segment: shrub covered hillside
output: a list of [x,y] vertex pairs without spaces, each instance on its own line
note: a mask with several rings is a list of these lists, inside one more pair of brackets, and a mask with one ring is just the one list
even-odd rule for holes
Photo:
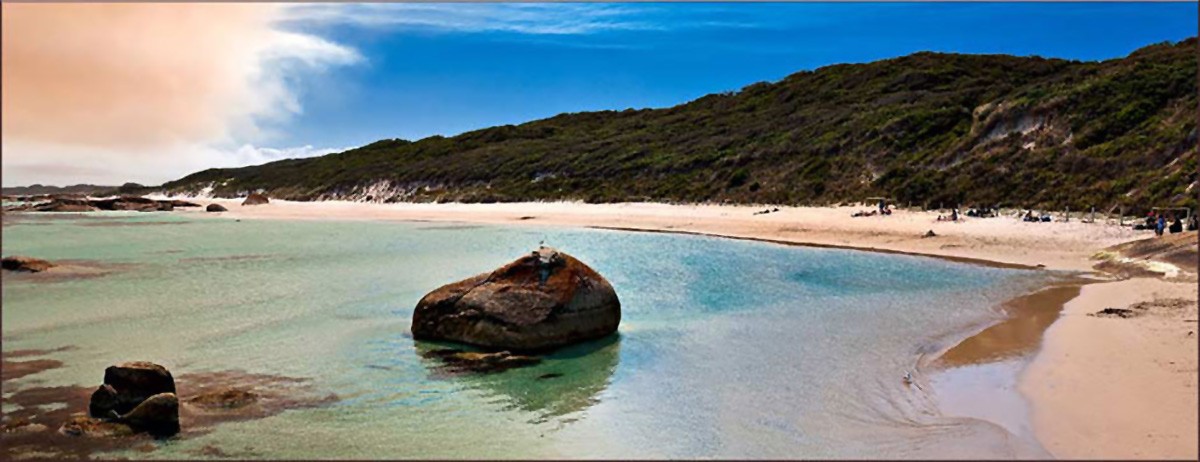
[[487,128],[448,138],[437,136],[418,141],[384,140],[345,152],[317,158],[285,160],[254,167],[205,170],[163,186],[178,193],[212,187],[215,195],[238,195],[257,189],[276,197],[302,200],[345,199],[380,201],[504,201],[578,199],[592,202],[657,201],[822,204],[881,195],[916,204],[1002,204],[1009,206],[1108,210],[1112,206],[1194,205],[1197,164],[1197,45],[1195,39],[1147,46],[1122,59],[1092,62],[1010,56],[921,53],[867,64],[835,65],[791,75],[779,82],[753,84],[737,92],[710,95],[670,108],[565,114],[520,125]]

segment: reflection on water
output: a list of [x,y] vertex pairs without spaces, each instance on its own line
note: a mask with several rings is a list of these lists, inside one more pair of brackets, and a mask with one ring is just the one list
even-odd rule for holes
[[446,366],[440,359],[428,357],[431,350],[445,348],[445,344],[426,342],[416,342],[414,348],[433,377],[456,381],[468,387],[502,399],[510,406],[537,415],[536,421],[544,421],[582,411],[598,402],[598,396],[608,386],[619,360],[620,335],[612,335],[604,338],[562,348],[542,357],[538,364],[491,373],[483,372],[448,374],[442,373]]

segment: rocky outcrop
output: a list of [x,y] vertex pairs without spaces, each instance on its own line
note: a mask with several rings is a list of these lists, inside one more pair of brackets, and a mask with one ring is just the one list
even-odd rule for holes
[[213,203],[206,206],[206,212],[224,212],[229,210],[220,204]]
[[201,205],[190,202],[179,200],[157,200],[136,196],[124,196],[102,199],[88,199],[84,197],[58,195],[46,197],[47,202],[6,207],[5,211],[25,212],[29,211],[40,212],[82,212],[105,211],[138,211],[142,212],[163,211],[173,211],[175,207],[197,207]]
[[92,394],[89,404],[89,413],[92,418],[108,422],[123,424],[138,432],[147,432],[157,436],[168,436],[179,432],[178,413],[178,401],[173,377],[163,366],[147,362],[128,362],[108,367],[105,372],[104,383]]
[[47,203],[35,205],[25,209],[40,212],[91,212],[99,209],[89,204],[87,200],[70,199],[55,199]]
[[606,336],[616,332],[620,319],[620,303],[612,286],[598,273],[574,257],[547,247],[543,247],[490,273],[486,273],[438,288],[420,300],[413,314],[412,335],[417,340],[448,340],[490,348],[517,351],[543,350]]
[[48,261],[29,257],[19,256],[9,256],[0,260],[0,267],[5,270],[20,272],[26,272],[35,273],[44,271],[56,266]]
[[245,206],[250,205],[254,205],[269,204],[269,199],[264,194],[253,193],[248,195],[241,205]]

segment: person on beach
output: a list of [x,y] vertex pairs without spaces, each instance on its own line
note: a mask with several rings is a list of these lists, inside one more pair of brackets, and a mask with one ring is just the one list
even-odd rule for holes
[[1161,236],[1164,234],[1164,230],[1166,223],[1165,216],[1160,214],[1158,217],[1155,227],[1155,232],[1157,236]]
[[953,211],[952,212],[950,220],[956,222],[958,221],[959,216],[956,208],[951,210]]
[[1184,226],[1182,220],[1177,216],[1175,216],[1173,221],[1168,229],[1171,234],[1183,232]]

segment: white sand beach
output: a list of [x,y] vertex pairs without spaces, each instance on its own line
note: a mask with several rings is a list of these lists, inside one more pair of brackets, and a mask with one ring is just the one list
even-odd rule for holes
[[[568,202],[473,204],[386,204],[333,201],[301,202],[274,200],[266,206],[241,206],[239,199],[203,199],[200,203],[220,203],[229,209],[223,216],[241,219],[410,220],[548,226],[604,227],[651,231],[684,232],[795,243],[911,253],[1028,266],[1044,265],[1048,269],[1091,271],[1090,256],[1101,248],[1145,236],[1126,228],[1080,222],[1076,216],[1068,223],[1026,223],[1011,217],[979,219],[964,216],[959,222],[937,221],[937,212],[896,211],[893,215],[851,218],[851,214],[871,207],[780,207],[778,212],[754,216],[767,206],[719,205],[676,205],[648,203],[590,204]],[[938,236],[922,238],[931,229]]]
[[[1172,281],[1150,277],[1086,285],[1045,334],[1043,348],[1022,375],[1019,389],[1031,403],[1035,430],[1046,449],[1058,458],[1197,458],[1197,345],[1195,268],[1177,268],[1185,276]],[[870,207],[780,207],[775,213],[755,214],[772,206],[678,205],[647,203],[598,204],[566,203],[435,204],[271,201],[268,205],[243,206],[235,199],[191,199],[203,204],[220,203],[230,210],[218,215],[236,219],[365,220],[427,221],[546,226],[597,227],[663,232],[694,233],[790,243],[928,255],[986,263],[1089,272],[1096,262],[1091,257],[1108,246],[1153,236],[1104,222],[1084,223],[1076,215],[1069,222],[1025,223],[1014,217],[980,218],[964,217],[958,222],[939,221],[937,212],[896,211],[893,215],[851,218],[853,213]],[[1108,307],[1127,307],[1140,301],[1184,299],[1183,306],[1150,307],[1145,315],[1129,319],[1087,316]],[[206,213],[194,208],[186,213]],[[937,236],[922,237],[930,230]]]

